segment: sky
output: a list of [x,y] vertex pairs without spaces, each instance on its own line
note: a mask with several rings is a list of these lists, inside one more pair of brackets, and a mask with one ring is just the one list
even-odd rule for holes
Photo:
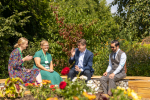
[[[117,5],[113,6],[111,8],[111,13],[113,13],[117,11]],[[106,0],[108,5],[110,3],[113,1],[113,0]]]

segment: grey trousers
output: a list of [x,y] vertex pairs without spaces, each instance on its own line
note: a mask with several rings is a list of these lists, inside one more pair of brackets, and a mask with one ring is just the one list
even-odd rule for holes
[[116,74],[113,79],[109,78],[109,75],[113,72],[109,73],[108,72],[107,76],[102,76],[100,79],[100,83],[101,81],[102,87],[103,89],[105,94],[108,94],[108,90],[109,91],[112,89],[116,88],[116,81],[118,81],[126,77],[126,76],[125,72],[124,74],[120,73]]

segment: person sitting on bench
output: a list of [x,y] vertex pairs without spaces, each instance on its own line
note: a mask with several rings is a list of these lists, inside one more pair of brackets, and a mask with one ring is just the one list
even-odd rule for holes
[[[111,89],[116,88],[116,86],[115,82],[126,77],[126,66],[125,68],[126,62],[126,57],[127,59],[125,52],[123,52],[123,51],[119,49],[119,42],[116,40],[115,40],[111,42],[111,46],[112,52],[109,56],[109,64],[107,69],[105,73],[103,73],[103,75],[100,79],[100,81],[101,83],[105,94],[112,95],[111,90]],[[110,85],[107,85],[107,81],[108,83]]]

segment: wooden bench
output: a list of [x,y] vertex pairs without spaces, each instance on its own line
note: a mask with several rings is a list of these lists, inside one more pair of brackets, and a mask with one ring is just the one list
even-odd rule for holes
[[[127,77],[123,79],[128,80],[128,87],[134,90],[137,94],[143,98],[150,98],[149,92],[150,90],[150,77],[135,76],[127,76]],[[92,76],[91,79],[99,79],[103,76]],[[0,79],[0,84],[3,83],[5,83],[6,79]],[[30,94],[30,91],[26,91],[25,94],[26,95]],[[60,76],[64,79],[68,77],[66,76]]]
[[[125,78],[123,79],[134,80],[150,80],[150,77],[146,77],[138,76],[128,76]],[[92,79],[99,79],[103,76],[97,76],[95,75],[90,78]],[[66,76],[60,76],[64,79],[68,77]]]

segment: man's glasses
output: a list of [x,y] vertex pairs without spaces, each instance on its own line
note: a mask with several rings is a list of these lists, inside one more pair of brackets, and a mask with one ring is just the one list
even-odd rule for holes
[[110,48],[116,48],[111,46],[110,46]]

